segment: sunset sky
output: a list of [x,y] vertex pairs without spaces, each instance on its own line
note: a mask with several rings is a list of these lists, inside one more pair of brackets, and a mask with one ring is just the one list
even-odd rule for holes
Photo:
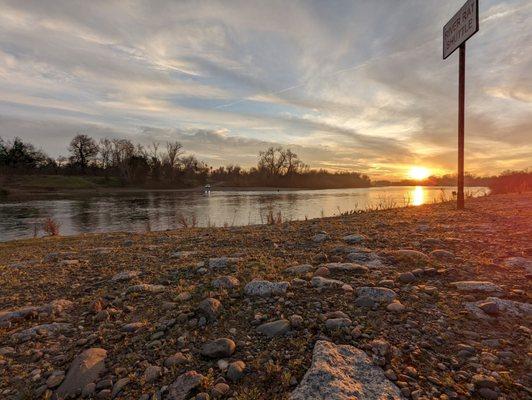
[[[0,0],[0,134],[5,140],[17,136],[34,143],[53,156],[66,155],[67,142],[79,131],[94,137],[125,137],[141,142],[177,140],[211,166],[236,163],[246,166],[255,165],[258,151],[274,144],[291,147],[310,167],[362,171],[374,178],[404,178],[413,166],[423,166],[438,174],[454,171],[456,160],[458,52],[442,61],[442,26],[461,6],[465,0],[233,1],[8,1]],[[466,98],[466,171],[487,175],[507,169],[532,167],[532,0],[500,1],[480,0],[480,31],[467,43]]]

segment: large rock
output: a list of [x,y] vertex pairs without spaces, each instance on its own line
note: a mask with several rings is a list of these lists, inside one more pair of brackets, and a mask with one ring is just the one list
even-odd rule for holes
[[470,292],[490,292],[494,293],[499,292],[500,294],[504,290],[498,285],[488,281],[457,281],[450,284],[460,291]]
[[367,239],[364,235],[356,234],[353,234],[343,237],[343,239],[346,243],[351,244],[359,244],[363,242]]
[[122,271],[114,275],[111,279],[112,282],[125,281],[130,280],[140,275],[141,273],[140,271],[136,270],[132,270],[130,271]]
[[389,303],[394,300],[397,296],[396,292],[391,289],[382,287],[357,287],[357,293],[358,297],[365,297],[377,302],[382,303],[380,302]]
[[298,265],[287,268],[284,271],[285,273],[293,275],[306,275],[306,274],[315,270],[315,269],[316,268],[309,264],[300,264],[302,265]]
[[199,303],[198,308],[198,312],[204,315],[210,321],[215,321],[220,313],[222,309],[222,305],[220,301],[216,299],[212,298],[206,298]]
[[87,384],[95,382],[99,376],[105,369],[105,359],[107,355],[106,350],[99,348],[91,348],[84,351],[75,358],[71,364],[65,379],[57,390],[56,395],[58,399],[63,399],[69,396],[76,396]]
[[137,285],[131,286],[127,288],[126,292],[129,293],[159,293],[163,292],[166,288],[166,287],[162,285],[146,284],[139,284]]
[[251,296],[255,296],[268,297],[274,295],[280,295],[285,293],[289,286],[290,286],[288,282],[272,282],[264,280],[255,280],[250,282],[245,286],[244,291],[246,295]]
[[33,315],[43,313],[51,315],[54,314],[59,314],[68,311],[73,307],[74,303],[68,300],[64,299],[59,299],[51,302],[47,304],[40,306],[30,306],[17,309],[11,310],[0,311],[0,322],[8,321],[27,318]]
[[312,241],[316,243],[321,243],[325,241],[330,240],[330,236],[328,234],[324,233],[318,233],[312,237]]
[[312,278],[311,283],[313,287],[320,289],[334,289],[341,288],[345,283],[339,280],[332,279],[321,277],[323,276],[316,276]]
[[44,324],[40,325],[29,328],[20,332],[15,333],[11,336],[13,341],[17,343],[25,342],[32,339],[42,336],[50,337],[60,333],[70,332],[73,328],[71,324],[67,323],[60,323],[52,322],[54,323]]
[[532,317],[532,304],[519,302],[495,297],[488,297],[487,299],[475,302],[469,302],[465,303],[465,307],[471,314],[480,319],[484,319],[488,320],[496,317],[512,317],[517,318]]
[[211,358],[219,358],[230,357],[234,352],[236,348],[235,343],[231,339],[225,338],[220,338],[208,342],[204,344],[201,350],[201,355]]
[[290,395],[290,400],[350,400],[354,399],[367,400],[398,400],[403,398],[398,387],[386,378],[382,369],[372,364],[370,358],[361,350],[349,345],[338,345],[325,341],[317,341],[313,353],[312,364],[299,385]]
[[287,332],[290,328],[290,322],[285,319],[282,319],[262,324],[257,329],[258,332],[263,334],[268,337],[272,337],[282,335]]
[[168,388],[167,400],[185,400],[189,398],[192,391],[199,386],[200,386],[204,378],[203,376],[195,371],[189,371],[179,376]]
[[503,263],[506,267],[513,268],[524,269],[527,274],[532,274],[532,259],[528,259],[523,257],[511,257],[506,259],[505,259]]
[[216,279],[212,282],[213,287],[218,288],[232,289],[237,288],[240,284],[239,280],[236,277],[227,275],[228,276],[223,276]]
[[208,267],[214,269],[223,269],[235,264],[240,261],[240,259],[235,257],[227,257],[223,256],[223,257],[214,258],[210,258],[208,262]]
[[429,262],[430,260],[429,256],[422,252],[410,249],[401,249],[399,250],[395,250],[390,253],[393,257],[399,260],[403,260],[407,261],[425,263]]
[[365,265],[369,268],[374,269],[381,268],[385,267],[385,266],[380,257],[375,253],[370,250],[362,249],[358,249],[347,254],[347,259],[352,262]]
[[334,272],[338,271],[343,272],[348,272],[356,274],[361,274],[365,273],[369,271],[369,267],[361,265],[354,263],[328,263],[324,266],[330,270],[328,271]]

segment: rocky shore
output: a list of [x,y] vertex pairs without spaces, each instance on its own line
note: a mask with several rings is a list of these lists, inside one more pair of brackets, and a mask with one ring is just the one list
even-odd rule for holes
[[530,282],[532,275],[532,193],[483,197],[470,200],[466,211],[456,211],[451,204],[429,205],[273,225],[226,228],[199,228],[141,234],[121,233],[46,238],[0,244],[0,399],[9,399],[223,399],[368,399],[532,399],[531,345],[532,313]]

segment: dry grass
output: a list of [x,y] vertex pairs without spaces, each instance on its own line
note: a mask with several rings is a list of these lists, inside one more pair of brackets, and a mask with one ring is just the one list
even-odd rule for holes
[[47,217],[43,223],[42,228],[45,233],[50,236],[57,236],[59,235],[60,227],[60,223],[56,221],[50,217]]

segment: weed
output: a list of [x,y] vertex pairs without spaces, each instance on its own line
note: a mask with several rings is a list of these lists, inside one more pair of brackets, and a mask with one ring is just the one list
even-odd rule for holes
[[47,218],[46,218],[42,226],[43,231],[50,236],[55,236],[59,235],[59,233],[60,223],[56,221],[50,217],[49,217]]

